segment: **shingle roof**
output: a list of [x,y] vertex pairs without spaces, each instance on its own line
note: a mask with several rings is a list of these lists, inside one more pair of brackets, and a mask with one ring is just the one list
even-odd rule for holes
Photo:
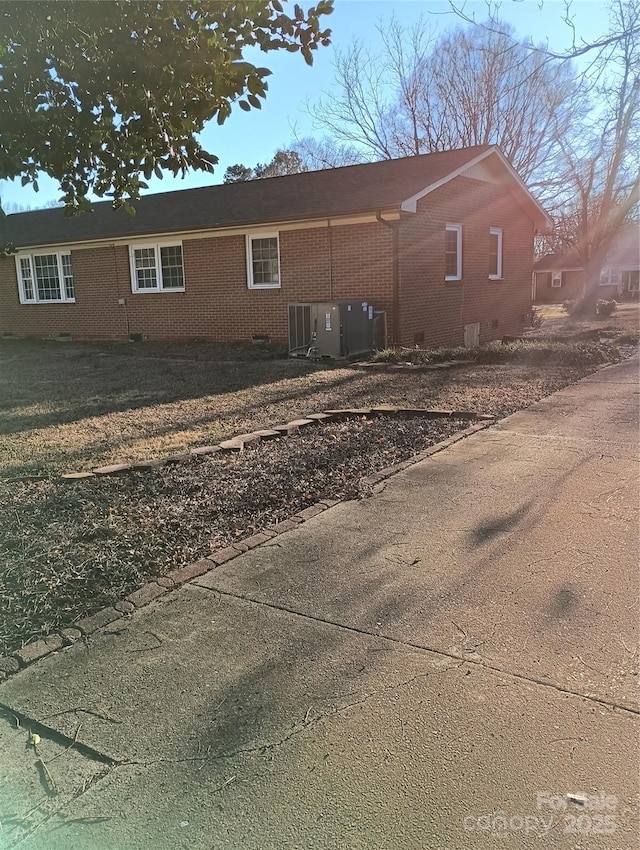
[[93,240],[228,227],[237,227],[340,216],[398,208],[404,200],[463,167],[493,146],[484,145],[405,158],[244,182],[147,195],[135,203],[136,215],[131,217],[123,210],[114,210],[109,202],[96,203],[92,212],[69,218],[58,208],[9,215],[0,220],[0,243],[13,243],[16,247],[63,244]]
[[607,261],[610,265],[627,266],[638,266],[640,263],[640,227],[637,221],[629,224],[620,231],[612,249],[607,257]]
[[545,255],[534,263],[534,272],[557,270],[582,269],[583,264],[577,255],[569,252],[562,254],[558,253]]
[[[638,222],[631,222],[622,226],[616,235],[605,262],[609,265],[616,266],[635,266],[640,264],[640,228]],[[534,272],[557,270],[583,269],[583,262],[576,254],[569,251],[565,253],[554,253],[543,256],[534,265]]]

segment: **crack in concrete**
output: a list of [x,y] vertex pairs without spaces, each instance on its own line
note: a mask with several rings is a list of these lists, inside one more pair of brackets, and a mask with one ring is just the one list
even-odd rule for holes
[[295,724],[289,732],[276,740],[256,744],[249,747],[242,747],[228,752],[211,755],[176,757],[161,757],[157,759],[145,760],[129,760],[118,763],[117,767],[128,766],[135,766],[148,767],[157,764],[203,763],[214,762],[233,758],[240,755],[259,753],[263,755],[282,746],[295,737],[314,727],[327,718],[339,716],[353,708],[359,706],[380,695],[398,690],[417,680],[440,674],[461,667],[465,662],[461,661],[456,664],[451,664],[423,673],[417,674],[406,680],[366,693],[360,698],[325,711],[309,716],[310,709],[302,722]]
[[470,664],[514,679],[554,690],[561,693],[587,700],[606,707],[636,716],[640,715],[640,709],[591,694],[582,693],[556,683],[533,676],[512,671],[495,664],[462,656],[456,653],[416,642],[408,641],[381,634],[375,634],[367,630],[297,611],[286,606],[253,598],[247,595],[197,585],[204,591],[213,592],[236,599],[262,606],[353,633],[390,642],[395,644]]
[[[23,727],[38,731],[55,742],[71,746],[86,759],[102,763],[101,768],[57,805],[53,800],[46,798],[16,819],[21,822],[45,806],[47,815],[18,837],[10,847],[17,847],[53,818],[63,816],[64,810],[117,769],[129,766],[149,767],[156,764],[211,763],[232,759],[241,755],[266,754],[284,745],[289,741],[313,728],[326,719],[338,716],[382,694],[393,692],[409,685],[413,682],[468,665],[586,700],[636,717],[640,713],[638,709],[593,695],[585,694],[542,679],[504,669],[481,658],[476,659],[453,652],[370,632],[366,630],[296,611],[285,606],[266,602],[240,594],[203,587],[202,590],[266,607],[352,633],[392,644],[388,651],[406,651],[431,654],[454,662],[426,672],[417,674],[403,681],[365,693],[360,697],[309,717],[309,711],[303,721],[294,725],[288,733],[275,740],[238,748],[229,752],[209,755],[151,759],[147,760],[123,760],[115,759],[86,744],[76,741],[48,726],[42,720],[36,720],[0,702],[0,711],[19,720]],[[532,562],[530,566],[549,559],[569,546],[565,546],[548,556]]]

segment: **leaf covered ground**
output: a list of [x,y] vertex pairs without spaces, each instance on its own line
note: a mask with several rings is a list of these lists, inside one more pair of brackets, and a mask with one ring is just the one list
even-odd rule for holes
[[475,364],[437,372],[359,371],[345,367],[278,358],[273,350],[242,346],[134,344],[91,344],[0,340],[0,616],[0,654],[113,603],[149,580],[324,498],[353,498],[362,495],[358,483],[362,476],[405,459],[460,429],[466,422],[384,417],[324,425],[232,455],[200,457],[185,464],[70,484],[59,480],[59,474],[121,460],[137,460],[174,453],[327,409],[381,405],[466,410],[501,417],[526,407],[594,370],[594,365]]
[[241,453],[200,456],[185,463],[111,477],[101,477],[70,483],[59,479],[29,480],[0,484],[3,512],[0,521],[0,595],[4,602],[0,614],[0,654],[19,647],[23,641],[64,626],[117,601],[151,579],[204,556],[271,523],[278,522],[324,498],[356,498],[360,493],[359,478],[405,459],[467,426],[468,420],[384,417],[368,420],[361,416],[340,423],[320,424],[290,436],[260,444]]

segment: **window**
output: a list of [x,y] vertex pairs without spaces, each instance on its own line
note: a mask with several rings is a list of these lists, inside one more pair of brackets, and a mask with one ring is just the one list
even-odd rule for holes
[[247,276],[249,288],[280,288],[279,254],[279,241],[278,234],[259,234],[247,236]]
[[462,277],[462,226],[458,224],[447,224],[445,234],[445,280],[460,280]]
[[184,275],[182,251],[182,244],[167,245],[155,244],[156,245],[130,246],[130,253],[132,288],[133,292],[184,291]]
[[75,302],[75,297],[71,253],[50,253],[46,254],[20,255],[16,259],[19,288],[19,295],[21,303],[57,302]]
[[599,285],[603,286],[605,285],[609,285],[610,281],[610,271],[608,267],[601,268],[600,276]]
[[490,259],[489,270],[489,279],[502,279],[502,252],[503,232],[501,228],[491,227],[489,232],[490,234],[490,250],[489,255]]
[[562,271],[555,271],[551,273],[551,288],[560,288],[562,285]]

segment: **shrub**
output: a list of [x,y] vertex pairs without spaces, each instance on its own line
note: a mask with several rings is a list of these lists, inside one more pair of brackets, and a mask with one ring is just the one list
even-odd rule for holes
[[396,356],[397,354],[397,350],[390,348],[386,348],[388,349],[379,350],[375,352],[371,358],[371,361],[377,363],[392,363],[397,362]]
[[600,316],[610,316],[616,309],[618,305],[615,300],[608,301],[603,299],[599,299],[596,303],[596,314]]
[[449,362],[455,360],[472,361],[478,364],[487,365],[515,362],[531,365],[551,364],[556,365],[579,366],[598,365],[620,361],[622,356],[617,345],[610,342],[600,342],[585,340],[571,342],[532,340],[521,340],[503,344],[495,342],[475,348],[454,347],[429,350],[405,348],[387,349],[376,353],[372,359],[375,362],[424,364]]
[[541,312],[534,307],[531,312],[529,316],[529,327],[533,329],[540,329],[544,322],[544,317]]
[[579,306],[579,302],[576,300],[567,300],[562,303],[562,308],[569,316],[573,315],[578,312]]
[[371,357],[372,362],[385,363],[409,363],[414,365],[447,362],[460,359],[471,360],[475,359],[474,354],[475,349],[467,349],[463,347],[440,348],[428,350],[417,348],[405,348],[399,347],[386,349],[377,352]]

